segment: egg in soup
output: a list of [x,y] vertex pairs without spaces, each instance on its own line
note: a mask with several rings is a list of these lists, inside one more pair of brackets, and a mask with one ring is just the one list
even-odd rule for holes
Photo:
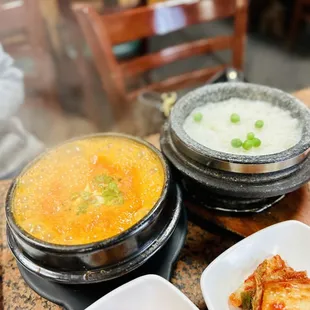
[[29,167],[17,180],[12,202],[12,211],[16,223],[33,237],[50,243],[62,245],[75,245],[91,243],[112,237],[130,228],[148,214],[160,197],[165,183],[165,172],[160,158],[150,148],[136,141],[121,137],[103,136],[70,142],[50,151]]

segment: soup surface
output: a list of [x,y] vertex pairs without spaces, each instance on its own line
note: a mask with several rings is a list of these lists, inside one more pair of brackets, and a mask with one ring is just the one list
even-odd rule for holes
[[19,226],[38,239],[55,244],[68,245],[85,244],[105,239],[116,235],[126,230],[143,218],[153,207],[161,195],[165,179],[163,166],[157,155],[145,146],[137,142],[121,137],[97,137],[68,143],[49,152],[19,177],[13,198],[12,209],[15,220]]
[[232,99],[217,103],[209,103],[193,110],[189,116],[185,120],[183,127],[186,133],[195,141],[211,149],[222,152],[246,155],[263,155],[281,152],[295,145],[301,138],[302,129],[299,123],[298,119],[292,117],[289,112],[267,102],[257,101],[251,101],[233,98]]

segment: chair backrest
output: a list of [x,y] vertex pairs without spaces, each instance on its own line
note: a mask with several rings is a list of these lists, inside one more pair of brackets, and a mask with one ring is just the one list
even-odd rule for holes
[[42,16],[38,0],[0,0],[0,41],[4,46],[6,51],[15,58],[28,58],[32,60],[34,65],[32,70],[28,72],[25,72],[25,82],[27,87],[41,91],[48,92],[54,92],[55,88],[55,79],[51,56],[49,52],[47,41],[45,36],[43,16]]
[[[92,52],[105,89],[111,102],[118,105],[118,110],[122,110],[124,102],[133,100],[141,91],[150,90],[168,91],[189,86],[206,80],[215,73],[229,65],[241,70],[243,65],[247,18],[247,0],[172,0],[166,2],[137,8],[111,14],[100,14],[93,8],[85,4],[77,4],[73,7],[77,18]],[[212,21],[234,15],[234,30],[232,35],[203,39],[166,48],[161,51],[135,58],[122,63],[118,62],[113,53],[112,47],[118,44],[158,35],[164,35],[191,25]],[[232,60],[230,64],[197,70],[189,73],[169,78],[163,81],[145,86],[132,92],[128,92],[125,85],[125,79],[173,62],[193,56],[224,49],[232,49]]]
[[10,32],[15,30],[24,28],[25,26],[25,18],[26,20],[25,12],[23,6],[23,1],[2,1],[0,0],[0,33]]

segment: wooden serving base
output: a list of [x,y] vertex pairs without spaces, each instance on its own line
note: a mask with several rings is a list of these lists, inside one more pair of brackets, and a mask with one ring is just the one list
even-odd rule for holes
[[310,185],[309,183],[296,191],[286,195],[282,200],[267,210],[257,214],[241,214],[239,213],[235,215],[228,214],[221,212],[208,210],[200,206],[186,203],[189,211],[198,216],[219,226],[244,237],[248,236],[264,228],[277,223],[288,220],[297,220],[309,225],[310,225]]

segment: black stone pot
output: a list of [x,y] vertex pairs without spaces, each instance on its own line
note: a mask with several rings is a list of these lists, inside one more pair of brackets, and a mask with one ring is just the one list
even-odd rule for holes
[[[187,194],[187,196],[209,208],[235,212],[262,211],[280,199],[282,195],[297,189],[310,180],[310,159],[309,155],[310,139],[310,112],[300,101],[290,95],[278,90],[253,84],[235,83],[224,83],[202,87],[188,94],[177,102],[172,111],[170,118],[165,124],[161,134],[160,142],[163,153],[167,157]],[[290,111],[293,116],[299,118],[302,126],[302,138],[295,146],[281,153],[259,156],[244,156],[214,151],[197,143],[186,134],[183,128],[183,123],[192,110],[198,106],[207,104],[209,102],[220,102],[231,98],[240,98],[252,100],[260,100],[270,102]]]
[[[148,215],[128,230],[112,238],[90,244],[71,246],[56,245],[38,240],[19,227],[15,222],[11,209],[11,202],[17,182],[13,183],[8,193],[6,201],[7,233],[11,249],[19,263],[28,270],[49,280],[69,284],[75,284],[94,283],[109,280],[126,274],[142,265],[164,245],[174,231],[181,213],[182,201],[180,190],[172,183],[168,166],[160,152],[147,142],[133,137],[113,133],[95,135],[81,138],[112,136],[125,137],[146,146],[153,151],[160,160],[164,168],[165,174],[165,184],[160,198]],[[29,169],[30,165],[25,170]]]

